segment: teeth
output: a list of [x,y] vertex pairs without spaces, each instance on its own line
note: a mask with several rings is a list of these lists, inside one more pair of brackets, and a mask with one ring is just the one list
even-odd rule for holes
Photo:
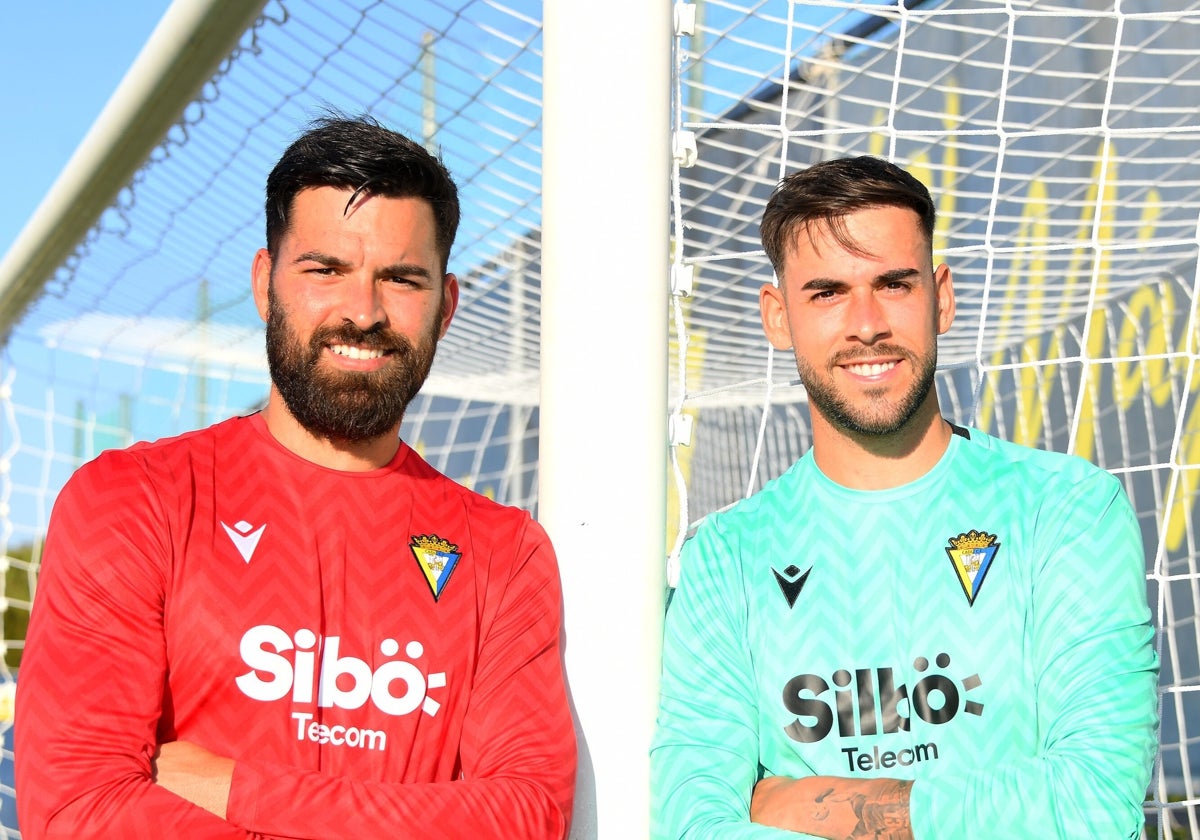
[[384,351],[379,349],[366,349],[348,345],[332,345],[330,349],[338,355],[357,360],[363,360],[380,358],[384,355]]
[[855,375],[864,376],[874,376],[879,375],[895,367],[896,362],[889,362],[880,364],[859,364],[847,366],[847,370]]

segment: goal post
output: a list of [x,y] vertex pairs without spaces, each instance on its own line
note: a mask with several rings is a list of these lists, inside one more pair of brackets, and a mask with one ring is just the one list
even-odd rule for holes
[[184,108],[237,47],[239,39],[254,21],[266,0],[174,0],[92,127],[0,264],[0,337],[8,333],[30,302],[40,294],[46,281],[72,253],[107,206],[113,203],[169,129],[179,122]]
[[[649,837],[649,744],[655,717],[665,590],[663,571],[666,462],[666,368],[667,302],[662,283],[667,265],[668,122],[671,39],[670,6],[636,0],[615,0],[589,6],[586,14],[565,4],[546,4],[544,86],[542,354],[539,518],[554,542],[564,585],[565,667],[576,717],[580,759],[571,838]],[[588,118],[609,97],[608,120]],[[615,43],[626,53],[620,62],[608,61]]]

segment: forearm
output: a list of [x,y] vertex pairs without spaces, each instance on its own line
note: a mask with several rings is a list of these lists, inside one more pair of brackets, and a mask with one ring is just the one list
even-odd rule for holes
[[568,816],[547,786],[517,777],[402,784],[352,780],[275,765],[239,761],[234,772],[228,815],[231,821],[247,830],[289,837],[334,840],[379,836],[384,829],[398,837],[413,836],[435,840],[462,838],[520,838],[559,840],[566,836]]
[[909,793],[912,782],[886,778],[860,780],[825,776],[803,778],[771,777],[763,779],[755,788],[751,803],[751,820],[756,823],[834,840],[913,840],[909,809]]
[[[187,741],[164,744],[155,759],[156,784],[220,818],[228,818],[246,830],[289,837],[350,838],[377,836],[385,826],[421,826],[422,837],[480,837],[562,838],[566,831],[567,817],[548,792],[538,785],[515,778],[399,784],[361,782],[277,765],[233,761]],[[231,798],[236,767],[237,795]]]
[[1141,809],[1145,790],[1136,790],[1119,779],[1130,771],[1130,757],[1107,752],[1092,757],[1060,755],[1025,760],[989,768],[970,769],[917,780],[910,794],[910,813],[917,839],[964,835],[980,840],[1006,840],[1014,836],[1115,837],[1136,836],[1145,820]]
[[[161,837],[172,836],[218,840],[245,840],[249,834],[151,782],[149,769],[136,767],[141,761],[135,756],[83,754],[51,733],[45,733],[36,740],[20,740],[16,752],[21,755],[16,785],[22,837],[31,838],[68,838],[82,840],[122,837]],[[36,725],[36,717],[27,713],[17,728]]]
[[154,760],[154,780],[156,784],[170,791],[176,795],[222,819],[226,818],[228,801],[232,779],[234,761],[186,741],[176,741],[160,745]]
[[160,585],[152,564],[129,556],[125,547],[133,541],[105,520],[122,517],[140,527],[152,527],[142,518],[126,516],[103,498],[103,481],[84,471],[74,489],[64,490],[55,511],[17,687],[17,720],[14,727],[16,786],[22,835],[27,838],[98,838],[131,837],[245,838],[247,834],[152,783],[151,759],[161,714],[165,659],[161,622]]
[[[246,838],[247,834],[152,782],[151,754],[154,737],[153,715],[148,700],[140,711],[129,707],[138,702],[124,693],[136,690],[105,673],[88,669],[85,659],[71,659],[56,628],[41,626],[19,676],[18,720],[15,727],[16,786],[23,837],[103,838],[130,837]],[[125,674],[138,672],[117,664],[114,672]],[[54,608],[52,599],[39,604],[45,611]],[[155,697],[152,686],[141,686],[145,695]],[[96,650],[94,662],[105,662],[105,656]]]

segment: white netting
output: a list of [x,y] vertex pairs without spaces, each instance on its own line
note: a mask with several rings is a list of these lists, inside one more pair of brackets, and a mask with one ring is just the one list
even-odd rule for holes
[[[460,276],[462,296],[452,331],[440,348],[432,378],[406,415],[404,434],[437,468],[492,497],[531,508],[536,500],[540,187],[541,7],[531,0],[396,0],[391,3],[272,0],[234,55],[92,232],[84,248],[50,279],[44,292],[16,326],[0,356],[0,459],[1,538],[7,556],[4,682],[8,690],[20,656],[40,547],[54,497],[72,469],[104,448],[170,435],[256,408],[266,398],[267,376],[261,326],[249,295],[249,260],[264,241],[262,203],[265,176],[286,145],[314,118],[331,108],[351,115],[365,112],[439,149],[459,184],[465,211],[451,266]],[[12,831],[12,761],[8,751],[0,765],[0,817]]]
[[[698,5],[697,34],[680,40],[675,125],[696,136],[697,163],[681,169],[672,200],[677,265],[695,270],[693,294],[676,299],[672,412],[696,420],[693,445],[672,448],[680,473],[670,536],[761,485],[808,446],[806,407],[789,361],[771,357],[757,320],[757,288],[769,278],[756,227],[766,195],[783,172],[820,158],[868,150],[909,164],[932,186],[942,212],[937,249],[954,266],[959,300],[957,326],[941,345],[943,404],[955,416],[1011,439],[1085,454],[1123,478],[1143,521],[1152,602],[1163,630],[1163,751],[1154,797],[1182,801],[1149,809],[1152,836],[1172,823],[1200,837],[1190,760],[1200,756],[1196,606],[1200,599],[1193,518],[1200,459],[1191,408],[1196,254],[1200,0],[1149,3],[909,2],[907,11],[868,2],[708,1]],[[464,281],[462,303],[424,396],[410,410],[404,434],[446,473],[508,502],[533,507],[536,496],[541,224],[541,4],[532,0],[272,0],[237,52],[72,259],[14,329],[0,357],[0,534],[9,564],[5,594],[6,686],[18,663],[41,540],[55,494],[73,467],[103,448],[177,432],[258,406],[267,391],[261,328],[249,297],[249,260],[262,241],[261,185],[279,152],[322,107],[372,114],[413,135],[430,134],[463,188],[464,224],[451,262]],[[11,823],[11,752],[0,763],[0,817]],[[618,106],[599,102],[596,120]]]
[[1198,569],[1194,530],[1200,414],[1192,410],[1197,223],[1200,212],[1200,109],[1200,3],[1136,4],[1087,0],[1060,3],[959,0],[880,6],[864,3],[703,3],[696,32],[679,42],[675,124],[678,138],[694,137],[695,163],[677,154],[674,277],[693,272],[691,295],[675,297],[675,427],[691,427],[693,443],[673,448],[680,505],[674,509],[675,545],[703,515],[731,504],[781,472],[810,444],[807,410],[791,356],[771,354],[759,323],[758,288],[772,276],[758,238],[758,218],[774,184],[789,171],[829,157],[871,152],[905,164],[930,186],[941,211],[934,250],[954,269],[958,308],[955,326],[940,342],[939,394],[951,418],[1030,445],[1081,454],[1122,477],[1143,524],[1150,600],[1162,628],[1162,751],[1149,814],[1151,831],[1199,833],[1192,762],[1200,756],[1200,663],[1197,656]]

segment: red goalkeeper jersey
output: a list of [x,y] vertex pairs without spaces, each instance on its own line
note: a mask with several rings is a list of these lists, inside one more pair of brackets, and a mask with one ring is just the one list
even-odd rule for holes
[[[441,476],[406,445],[381,469],[359,473],[330,470],[301,459],[277,443],[258,414],[171,439],[104,454],[74,474],[55,504],[18,687],[15,728],[18,816],[25,837],[42,837],[549,838],[566,836],[577,752],[560,663],[561,593],[553,551],[544,532],[526,512],[495,503]],[[184,739],[236,760],[226,822],[152,783],[152,761],[157,743]]]

